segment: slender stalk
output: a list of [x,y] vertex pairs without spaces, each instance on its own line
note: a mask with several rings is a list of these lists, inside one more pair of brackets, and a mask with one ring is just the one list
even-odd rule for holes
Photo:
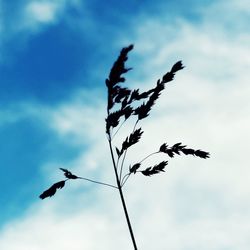
[[120,176],[119,179],[121,183],[122,178],[122,174],[124,162],[126,157],[127,152],[127,148],[124,153],[121,165],[120,172]]
[[[123,187],[129,178],[130,177],[130,173],[127,174],[122,178],[121,183],[122,188]],[[141,163],[150,157],[155,154],[160,153],[159,151],[155,152],[154,152],[148,155],[142,159],[139,163]],[[140,171],[135,171],[138,172],[142,172]],[[121,175],[120,178],[121,180]]]
[[130,176],[130,173],[127,174],[122,178],[121,185],[123,187]]
[[112,136],[112,141],[116,135],[119,131],[126,121],[127,120],[124,120],[116,131]]
[[[127,152],[127,148],[124,153],[123,159],[121,164],[120,173],[120,182],[122,179],[122,174],[124,163],[126,156]],[[134,125],[132,133],[134,132],[139,121],[138,119],[135,123],[135,125]]]
[[117,168],[115,164],[115,161],[112,146],[110,134],[109,135],[109,141],[108,139],[111,154],[114,170],[117,184],[121,200],[122,204],[126,219],[130,234],[134,248],[134,250],[137,250],[137,247],[134,235],[130,221],[128,213],[126,206],[125,200],[123,194],[121,185],[118,174]]
[[101,182],[86,178],[82,177],[78,177],[78,179],[86,180],[87,181],[98,184],[107,186],[118,189],[118,187],[107,183]]
[[139,162],[140,163],[141,163],[147,159],[148,158],[155,154],[160,153],[159,151],[155,152],[154,152],[148,155]]

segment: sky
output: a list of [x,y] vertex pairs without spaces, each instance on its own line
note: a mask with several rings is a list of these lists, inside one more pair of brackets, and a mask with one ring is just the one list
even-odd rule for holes
[[[208,151],[212,157],[206,160],[189,156],[181,156],[170,159],[165,156],[153,157],[146,164],[156,164],[160,159],[169,161],[166,172],[149,178],[138,174],[131,177],[124,187],[124,193],[139,249],[154,250],[247,250],[250,246],[250,207],[249,192],[250,188],[249,151],[250,106],[249,101],[250,35],[249,31],[250,3],[246,0],[192,0],[188,1],[144,0],[110,1],[84,0],[0,0],[0,140],[0,168],[1,172],[0,191],[0,250],[66,250],[133,249],[118,193],[114,189],[79,180],[70,182],[52,198],[40,200],[39,195],[52,184],[64,178],[58,167],[66,168],[81,176],[116,185],[105,130],[106,102],[107,93],[105,80],[122,47],[134,44],[134,49],[130,52],[127,66],[134,68],[126,76],[126,86],[132,89],[138,88],[145,90],[153,87],[159,78],[172,68],[175,62],[181,60],[186,67],[176,74],[175,80],[169,83],[147,119],[139,124],[144,131],[142,139],[127,155],[126,167],[158,149],[164,141],[171,145],[180,142],[192,148]],[[122,139],[130,132],[132,123],[127,123],[117,136]]]

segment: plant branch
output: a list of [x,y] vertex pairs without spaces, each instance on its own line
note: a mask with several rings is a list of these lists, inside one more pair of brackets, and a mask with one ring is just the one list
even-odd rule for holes
[[148,155],[139,162],[140,163],[141,163],[150,157],[155,154],[160,153],[159,151],[155,152],[154,152]]
[[121,163],[120,174],[119,179],[121,182],[122,177],[122,173],[123,167],[127,152],[127,148],[124,153],[123,158]]
[[[120,173],[120,179],[119,177],[120,181],[122,178],[122,174],[124,163],[126,156],[127,152],[127,148],[124,153],[123,159],[121,164]],[[134,126],[133,129],[132,133],[134,133],[134,132],[139,121],[137,118],[137,121],[136,121]]]
[[112,136],[112,140],[111,138],[112,141],[116,135],[119,131],[126,121],[127,120],[124,120],[116,131]]
[[[122,177],[121,186],[123,187],[129,178],[131,174],[132,173],[126,173],[128,174],[124,175],[123,179]],[[159,151],[155,152],[154,152],[148,155],[142,159],[139,163],[140,164],[147,159],[153,155],[158,153],[162,153]],[[140,171],[135,171],[138,172],[142,172]]]
[[129,173],[125,175],[124,176],[122,179],[121,186],[123,187],[129,178],[131,174],[132,173]]
[[107,183],[97,181],[83,177],[78,177],[78,179],[86,180],[87,181],[98,184],[107,186],[118,189],[118,187]]
[[109,146],[112,160],[115,174],[117,184],[121,200],[123,208],[125,215],[129,230],[132,241],[134,248],[134,250],[137,250],[137,247],[135,239],[132,228],[129,217],[128,212],[126,206],[125,200],[123,194],[121,185],[118,174],[116,165],[115,164],[114,154],[113,152],[111,138],[110,133],[108,133],[109,138],[108,143],[109,141]]

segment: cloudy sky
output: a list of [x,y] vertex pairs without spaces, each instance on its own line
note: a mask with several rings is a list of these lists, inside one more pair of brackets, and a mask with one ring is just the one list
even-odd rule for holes
[[[153,87],[156,82],[177,60],[182,60],[186,68],[177,73],[175,80],[169,84],[148,118],[138,124],[145,130],[141,142],[128,152],[126,167],[154,151],[164,142],[171,144],[182,142],[193,148],[209,151],[212,157],[207,160],[185,156],[172,159],[155,157],[144,164],[155,164],[161,159],[170,161],[165,173],[148,178],[138,174],[130,178],[125,187],[124,191],[139,249],[154,250],[247,250],[250,246],[250,192],[249,147],[250,107],[249,103],[250,35],[249,31],[250,13],[250,4],[248,0],[168,0],[129,0],[125,1],[69,0],[0,0],[0,166],[1,172],[0,191],[0,250],[68,250],[133,249],[118,194],[114,189],[79,180],[69,183],[52,198],[43,200],[38,199],[39,194],[53,183],[63,179],[59,167],[67,168],[84,177],[115,184],[105,131],[106,93],[105,79],[121,48],[132,43],[136,46],[129,56],[127,65],[134,69],[126,75],[128,87],[146,89]],[[131,127],[129,122],[117,137],[124,138]]]

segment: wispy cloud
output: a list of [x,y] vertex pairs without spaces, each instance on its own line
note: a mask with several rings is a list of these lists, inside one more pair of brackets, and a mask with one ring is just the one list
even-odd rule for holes
[[56,15],[58,11],[58,4],[49,2],[38,2],[33,1],[35,2],[30,2],[26,7],[26,13],[27,19],[30,19],[34,24],[39,23],[49,23],[54,21],[56,17]]
[[6,55],[12,56],[13,50],[12,53],[8,51],[3,52],[3,50],[7,50],[7,45],[18,37],[18,45],[16,42],[15,50],[21,50],[25,48],[26,43],[33,35],[37,34],[47,28],[61,21],[67,11],[69,6],[73,6],[75,8],[79,8],[80,0],[45,0],[43,1],[29,0],[26,1],[17,1],[16,5],[14,8],[11,3],[7,2],[1,5],[1,11],[2,15],[1,16],[0,29],[2,50],[2,54],[0,58],[0,62],[5,62],[9,59]]

